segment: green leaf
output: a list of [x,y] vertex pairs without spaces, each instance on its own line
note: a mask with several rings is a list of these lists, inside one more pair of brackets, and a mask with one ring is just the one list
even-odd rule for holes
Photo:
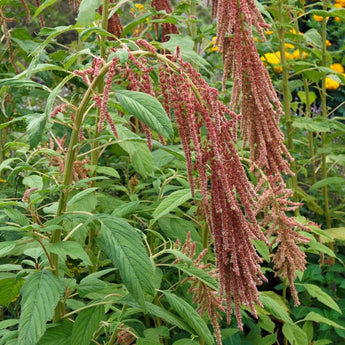
[[214,340],[212,335],[205,322],[193,307],[189,304],[183,299],[179,297],[167,290],[166,291],[162,291],[167,299],[169,304],[175,311],[179,315],[180,315],[184,322],[190,326],[200,338],[204,340],[205,344],[212,345],[214,344]]
[[97,10],[100,6],[101,4],[100,0],[83,0],[80,4],[78,9],[78,13],[77,22],[82,25],[88,26],[93,22],[95,18],[95,14]]
[[265,292],[261,292],[259,298],[265,309],[265,310],[278,319],[288,323],[293,323],[293,321],[285,310],[286,306],[284,303],[282,307],[282,304],[274,299],[266,293]]
[[95,307],[84,310],[79,313],[75,321],[72,334],[72,345],[89,345],[91,341],[93,334],[96,330],[100,322],[103,318],[105,312],[104,305],[100,305]]
[[45,114],[30,114],[30,116],[27,116],[27,121],[28,119],[29,123],[27,127],[27,132],[29,137],[30,143],[30,149],[31,149],[37,146],[41,140],[46,123],[46,118]]
[[311,29],[309,30],[303,34],[305,41],[319,48],[321,48],[322,42],[320,33],[315,29]]
[[344,327],[329,319],[324,317],[317,313],[313,312],[309,312],[305,317],[304,319],[299,321],[299,322],[306,321],[313,321],[319,323],[324,323],[337,328],[344,329],[345,331],[345,327]]
[[97,166],[96,169],[97,174],[111,176],[111,177],[120,178],[120,176],[118,172],[113,168],[111,167],[101,166]]
[[[324,233],[334,240],[343,241],[345,241],[345,227],[340,227],[338,228],[332,228],[324,230],[323,231]],[[324,238],[323,237],[322,242],[331,242]]]
[[136,150],[131,156],[132,163],[134,168],[138,173],[144,177],[148,177],[147,176],[152,174],[154,165],[153,157],[151,152],[150,151],[147,146],[139,145],[137,145]]
[[57,324],[48,325],[47,330],[42,337],[37,345],[70,345],[71,343],[71,339],[73,324],[71,321],[64,320]]
[[[306,92],[302,91],[298,91],[298,96],[303,103],[307,105]],[[315,93],[313,92],[309,92],[309,105],[310,105],[315,101],[317,97]]]
[[326,339],[319,339],[321,340],[317,340],[312,344],[315,345],[326,345],[333,344],[333,341]]
[[42,190],[43,186],[43,181],[41,176],[37,175],[31,175],[24,177],[24,178],[22,182],[25,185],[30,188],[36,187],[38,190]]
[[311,284],[299,284],[301,283],[295,285],[303,286],[311,296],[315,298],[320,302],[333,309],[340,313],[342,313],[339,307],[335,301],[333,300],[331,296],[330,296],[319,287],[315,285]]
[[[158,223],[161,229],[168,238],[174,240],[178,240],[183,244],[186,239],[189,231],[191,235],[191,240],[194,242],[202,242],[199,234],[194,227],[192,222],[180,218],[173,215],[169,215],[159,219]],[[202,248],[199,249],[202,250]]]
[[11,252],[11,250],[15,248],[16,244],[16,242],[12,241],[6,241],[4,242],[0,242],[0,257],[6,256],[7,254]]
[[302,129],[307,130],[313,132],[331,132],[330,121],[323,119],[317,118],[313,118],[299,117],[294,119],[293,123],[293,127]]
[[152,216],[153,219],[151,220],[150,225],[154,224],[157,220],[159,218],[174,210],[176,208],[184,203],[188,200],[192,198],[192,197],[190,189],[183,189],[174,192],[169,195],[169,196],[162,200],[153,213]]
[[19,320],[17,319],[6,319],[8,320],[0,321],[0,330],[1,330],[12,327],[18,324]]
[[22,287],[22,308],[19,323],[19,329],[18,344],[32,345],[36,345],[38,341],[42,336],[46,329],[46,323],[52,319],[55,308],[60,298],[64,292],[64,287],[61,281],[56,278],[51,271],[47,270],[36,271],[27,279]]
[[273,334],[270,334],[260,339],[257,343],[257,345],[270,345],[277,344],[277,333]]
[[284,335],[288,340],[291,345],[308,345],[308,341],[306,333],[298,326],[296,324],[290,323],[285,323],[283,326],[282,330]]
[[252,240],[253,244],[254,244],[255,248],[262,257],[268,262],[270,262],[270,258],[269,256],[270,254],[268,246],[261,240]]
[[169,34],[170,38],[169,41],[162,43],[163,47],[168,50],[172,53],[175,51],[177,46],[179,46],[182,58],[188,62],[196,64],[210,74],[210,72],[212,69],[209,63],[197,53],[194,50],[194,43],[193,39],[189,36],[183,36],[176,34]]
[[19,297],[21,288],[24,283],[23,279],[18,280],[14,277],[10,278],[2,279],[0,281],[1,290],[0,288],[0,305],[7,307],[9,306],[11,302],[15,300]]
[[80,259],[84,265],[89,265],[91,267],[92,263],[88,255],[81,245],[79,243],[72,241],[63,241],[61,242],[55,243],[51,243],[47,248],[50,252],[54,253],[66,259],[67,254],[68,255],[73,259]]
[[192,339],[182,338],[184,339],[180,339],[174,342],[173,345],[198,345],[201,343]]
[[172,266],[177,268],[184,272],[188,275],[196,278],[213,289],[217,291],[218,289],[218,285],[217,281],[206,272],[203,270],[197,267],[193,266],[188,266],[184,264],[180,264],[178,263],[176,264],[172,264]]
[[130,114],[136,117],[147,125],[153,130],[165,137],[172,139],[174,134],[171,122],[164,109],[160,102],[152,96],[145,93],[135,91],[123,90],[119,90],[115,93],[117,98],[125,110]]
[[13,222],[22,226],[26,226],[31,224],[30,223],[27,217],[19,211],[16,209],[12,208],[8,208],[4,210],[6,214],[11,220]]
[[57,0],[47,0],[37,8],[34,14],[33,19],[35,19],[38,15],[42,13],[42,11],[46,9],[48,7],[54,4]]
[[140,204],[140,201],[132,201],[134,202],[129,202],[122,205],[116,207],[112,213],[111,215],[117,217],[123,217],[136,213]]
[[[161,318],[161,319],[166,321],[166,322],[179,328],[180,329],[185,330],[193,334],[193,330],[183,321],[178,317],[172,313],[161,307],[151,303],[147,302],[145,302],[145,310],[146,308],[148,314],[152,316]],[[121,299],[121,302],[130,306],[134,308],[138,308],[141,306],[140,305],[134,302],[129,298],[127,298],[131,296],[128,295]]]
[[307,250],[308,251],[312,250],[318,252],[324,253],[332,257],[336,257],[335,253],[328,247],[325,245],[315,240],[313,240],[309,242]]
[[86,198],[96,190],[99,188],[97,187],[91,187],[93,188],[89,188],[82,191],[73,196],[68,202],[67,205],[68,207],[73,205],[78,202]]
[[88,294],[97,292],[101,291],[106,287],[106,283],[104,281],[94,278],[87,276],[86,278],[82,279],[77,289],[80,296],[83,297],[87,296]]
[[138,233],[126,222],[119,218],[107,216],[102,219],[100,240],[102,248],[107,255],[118,269],[121,277],[128,290],[144,309],[144,292],[154,295],[153,277],[154,273],[152,264],[146,250]]
[[315,190],[326,186],[335,185],[343,185],[345,182],[345,178],[343,177],[330,177],[323,179],[313,184],[310,188],[310,190]]

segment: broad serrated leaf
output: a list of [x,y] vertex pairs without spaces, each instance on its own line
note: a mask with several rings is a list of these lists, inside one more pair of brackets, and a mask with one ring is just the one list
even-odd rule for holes
[[342,312],[337,304],[332,298],[331,296],[330,296],[319,287],[315,285],[311,284],[300,284],[299,282],[298,286],[302,286],[306,289],[310,296],[314,297],[315,298],[320,302],[335,310],[340,313],[342,313]]
[[284,335],[288,340],[291,345],[308,345],[308,341],[306,333],[298,326],[296,324],[290,323],[285,323],[282,330]]
[[193,307],[180,297],[177,296],[169,291],[162,291],[167,299],[169,304],[182,319],[185,323],[189,325],[200,338],[204,340],[205,344],[212,345],[214,344],[214,340],[212,335],[205,322]]
[[105,175],[117,178],[120,178],[120,176],[118,172],[113,168],[111,167],[101,166],[97,166],[96,169],[97,174]]
[[30,222],[26,216],[16,209],[12,208],[6,208],[5,211],[6,215],[10,218],[12,222],[18,224],[22,226],[25,226],[30,225]]
[[37,175],[31,175],[24,177],[24,178],[22,182],[25,185],[29,188],[33,188],[34,187],[38,189],[38,190],[42,190],[43,186],[43,181],[41,176]]
[[37,146],[41,139],[45,128],[46,122],[46,118],[45,114],[32,114],[29,116],[27,116],[27,121],[28,119],[29,123],[27,127],[27,132],[29,137],[30,143],[30,149],[31,149]]
[[143,122],[152,129],[163,136],[171,139],[174,133],[171,122],[163,107],[159,101],[151,95],[144,93],[135,91],[123,90],[117,90],[116,95],[117,99],[128,113],[134,116]]
[[1,279],[0,282],[1,289],[0,290],[0,305],[3,306],[8,307],[10,304],[12,302],[18,298],[20,294],[20,290],[24,282],[24,280],[22,279],[18,280],[14,277],[12,278]]
[[67,205],[67,207],[71,206],[76,203],[85,198],[86,198],[96,190],[99,189],[96,187],[91,187],[93,188],[89,188],[82,191],[73,196],[68,202]]
[[159,218],[168,213],[172,211],[177,207],[181,205],[187,201],[188,200],[192,198],[191,192],[190,189],[183,189],[174,192],[164,199],[161,202],[157,207],[154,212],[153,211],[151,225]]
[[87,277],[83,279],[82,279],[80,283],[77,288],[78,292],[81,297],[85,297],[87,295],[91,293],[94,293],[102,290],[106,287],[106,283],[103,281],[96,278],[92,278]]
[[337,328],[344,329],[345,331],[345,327],[342,326],[332,320],[329,319],[322,316],[321,315],[314,312],[309,312],[302,321],[313,321],[319,323],[324,323]]
[[99,322],[103,319],[105,310],[104,305],[100,305],[82,311],[79,313],[75,321],[72,333],[72,345],[89,345],[91,341],[93,334],[96,330],[98,328]]
[[104,251],[118,269],[121,277],[126,287],[135,299],[140,303],[143,308],[145,307],[144,300],[144,292],[154,295],[153,277],[154,273],[152,264],[140,237],[136,230],[123,220],[119,218],[110,217],[103,217],[102,221],[100,239],[101,246]]
[[97,9],[99,8],[101,4],[100,0],[82,0],[82,1],[79,6],[78,10],[78,14],[77,21],[79,24],[87,26],[93,22],[95,18],[95,14]]
[[140,201],[132,201],[134,202],[129,202],[122,205],[116,207],[112,213],[111,215],[117,217],[123,217],[136,213],[140,204]]
[[37,345],[70,345],[71,343],[72,337],[71,339],[73,324],[71,321],[63,320],[63,321],[57,324],[53,324],[48,326],[46,331],[41,339]]
[[48,270],[34,272],[25,282],[21,289],[22,299],[22,308],[19,323],[19,329],[18,344],[35,345],[46,331],[46,323],[52,319],[55,308],[64,291],[64,287],[62,283],[58,278],[54,276],[52,272]]
[[309,30],[303,34],[303,36],[306,41],[307,42],[319,48],[321,48],[322,42],[321,36],[319,32],[315,29],[311,29]]
[[189,276],[195,277],[202,282],[210,287],[214,290],[218,291],[218,285],[217,281],[206,272],[203,270],[197,267],[193,266],[189,266],[182,264],[172,264],[172,266],[177,268],[184,272]]
[[310,188],[310,190],[315,190],[326,186],[335,185],[343,185],[345,182],[345,178],[343,177],[330,177],[323,179],[313,184]]
[[148,148],[147,146],[139,145],[138,145],[135,152],[131,155],[131,159],[133,164],[134,169],[141,175],[145,177],[152,175],[153,172],[154,162],[152,154]]
[[79,243],[72,241],[63,241],[56,243],[51,243],[48,247],[47,245],[47,250],[58,255],[58,256],[66,258],[67,255],[71,257],[73,259],[80,259],[84,265],[92,265],[92,263],[88,255],[81,245]]

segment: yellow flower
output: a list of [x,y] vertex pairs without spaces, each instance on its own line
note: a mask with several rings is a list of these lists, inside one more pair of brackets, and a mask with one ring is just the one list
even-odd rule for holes
[[275,32],[271,30],[269,30],[265,32],[265,34],[270,35],[271,35]]
[[216,44],[215,46],[217,38],[215,35],[213,38],[212,36],[212,45],[213,45],[210,50],[212,52],[218,51],[219,48]]
[[136,4],[134,6],[139,10],[141,10],[145,7],[141,4]]
[[8,182],[4,179],[0,178],[0,183],[5,183]]
[[298,59],[300,58],[304,59],[308,57],[308,54],[306,52],[302,52],[302,57],[300,52],[299,49],[298,49],[296,50],[292,53],[292,55],[294,59]]
[[336,5],[338,5],[338,3],[341,7],[345,7],[345,0],[335,0]]
[[344,73],[344,68],[341,64],[337,63],[333,63],[335,64],[330,65],[330,68],[336,72],[340,73]]
[[332,44],[327,38],[326,40],[326,44],[328,47],[332,45]]
[[336,90],[340,85],[340,83],[330,78],[326,77],[326,89],[329,90]]
[[317,22],[322,22],[323,18],[324,17],[320,16],[314,14],[313,17]]
[[294,48],[294,45],[293,45],[289,43],[285,43],[285,47],[286,49],[290,49]]

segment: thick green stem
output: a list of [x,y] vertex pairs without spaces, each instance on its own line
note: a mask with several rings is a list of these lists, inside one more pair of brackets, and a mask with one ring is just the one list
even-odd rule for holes
[[190,16],[192,20],[193,21],[189,21],[190,25],[190,34],[194,42],[194,50],[197,51],[197,40],[196,42],[197,34],[197,28],[196,24],[193,19],[196,19],[196,0],[190,0]]
[[[327,32],[326,30],[328,17],[323,17],[322,24],[322,30],[321,34],[322,40],[322,45],[321,49],[322,57],[322,67],[327,67],[327,46],[326,42],[327,36]],[[322,115],[325,120],[328,116],[326,95],[326,75],[324,75],[322,79],[321,96],[321,103]],[[324,207],[324,211],[326,220],[326,224],[327,228],[331,228],[331,221],[329,205],[328,190],[327,186],[323,186]],[[326,155],[327,154],[323,153],[321,159],[321,163],[322,179],[327,178],[327,170]],[[326,146],[326,134],[324,131],[321,135],[321,145],[322,147]],[[323,9],[326,10],[329,8],[326,0],[324,3]]]
[[[102,10],[102,29],[106,31],[107,31],[108,24],[109,4],[109,0],[105,0],[103,1]],[[99,144],[98,140],[94,140],[92,144],[92,148],[93,150],[91,154],[91,164],[95,166],[98,164],[99,152],[98,148],[97,150]],[[101,36],[100,42],[101,44],[100,56],[104,61],[106,57],[106,36]],[[97,110],[95,128],[95,135],[94,139],[97,139],[99,137],[100,133],[98,130],[98,125],[100,114],[100,110],[98,107]],[[102,95],[104,91],[104,79],[103,79],[99,81],[98,86],[98,92],[101,96]]]
[[[309,150],[311,165],[311,175],[312,183],[313,185],[316,181],[316,167],[314,155],[315,155],[314,144],[314,134],[312,131],[308,131]],[[305,115],[307,118],[311,118],[311,106],[310,99],[309,86],[308,81],[304,78],[303,78],[305,94],[306,104],[306,108]]]
[[[287,130],[287,147],[290,153],[292,153],[294,148],[293,137],[293,128],[292,123],[293,121],[291,113],[290,94],[288,83],[288,71],[286,55],[285,40],[285,29],[284,24],[283,5],[283,1],[278,1],[278,20],[280,25],[279,28],[279,33],[280,49],[282,69],[282,78],[283,100],[283,107],[285,115]],[[296,164],[294,160],[291,164],[291,170],[294,174],[289,181],[290,186],[294,193],[293,197],[294,201],[298,201],[297,190],[297,179]],[[294,212],[298,215],[298,209]]]

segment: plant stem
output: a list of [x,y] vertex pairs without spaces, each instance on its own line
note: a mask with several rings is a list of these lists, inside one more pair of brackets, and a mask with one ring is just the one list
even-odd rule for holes
[[[314,134],[312,131],[308,131],[309,150],[311,166],[311,172],[312,184],[316,183],[316,167],[314,155],[315,155],[314,144]],[[310,100],[309,85],[307,79],[303,77],[304,87],[305,91],[306,105],[305,115],[307,118],[311,118],[311,107]]]
[[[108,24],[109,4],[109,0],[104,0],[102,7],[102,29],[107,31]],[[92,165],[96,166],[98,163],[99,154],[99,150],[97,149],[99,144],[98,140],[94,140],[92,144],[91,163]],[[100,42],[101,46],[100,55],[101,59],[105,60],[106,56],[106,45],[105,47],[106,40],[106,36],[101,36]],[[96,120],[95,127],[95,134],[94,139],[97,139],[101,133],[98,131],[98,125],[100,114],[100,108],[97,108]],[[104,91],[104,78],[98,82],[98,92],[101,96]],[[96,182],[93,182],[93,186],[94,184]]]
[[[197,30],[196,23],[193,21],[191,21],[190,24],[190,34],[194,42],[194,51],[197,51],[197,44],[196,40],[197,34]],[[190,0],[190,12],[189,17],[192,19],[196,19],[196,0]]]
[[[287,132],[287,147],[290,153],[292,153],[294,149],[293,136],[293,128],[292,123],[293,121],[291,113],[290,94],[288,83],[288,72],[286,55],[285,42],[285,29],[284,24],[283,5],[283,1],[278,1],[278,21],[280,25],[278,30],[280,45],[280,50],[282,69],[282,76],[283,98],[283,107],[285,115],[286,120]],[[291,170],[294,174],[294,176],[291,176],[290,182],[290,186],[294,192],[293,199],[296,202],[298,202],[297,187],[298,186],[297,179],[296,164],[294,160],[291,164]],[[299,211],[297,208],[295,211],[295,215],[299,215]]]
[[[287,278],[284,278],[283,284],[283,288],[282,295],[283,301],[284,303],[286,299],[287,287]],[[284,345],[288,345],[288,340],[286,336],[284,334]]]
[[[327,29],[327,22],[328,18],[323,16],[322,25],[322,30],[321,34],[322,42],[321,51],[322,55],[322,59],[321,63],[322,67],[327,67],[327,46],[326,42],[327,34],[326,27]],[[325,120],[328,116],[326,97],[326,76],[325,73],[322,79],[321,95],[321,103],[322,115]],[[327,228],[331,228],[331,221],[329,205],[328,191],[328,187],[324,185],[323,190],[324,204],[324,208],[326,223]],[[323,153],[321,159],[321,163],[322,179],[327,178],[327,172],[326,153]],[[324,147],[326,146],[326,133],[322,131],[321,136],[321,146]],[[327,1],[325,1],[323,6],[323,10],[327,10],[328,6]]]

